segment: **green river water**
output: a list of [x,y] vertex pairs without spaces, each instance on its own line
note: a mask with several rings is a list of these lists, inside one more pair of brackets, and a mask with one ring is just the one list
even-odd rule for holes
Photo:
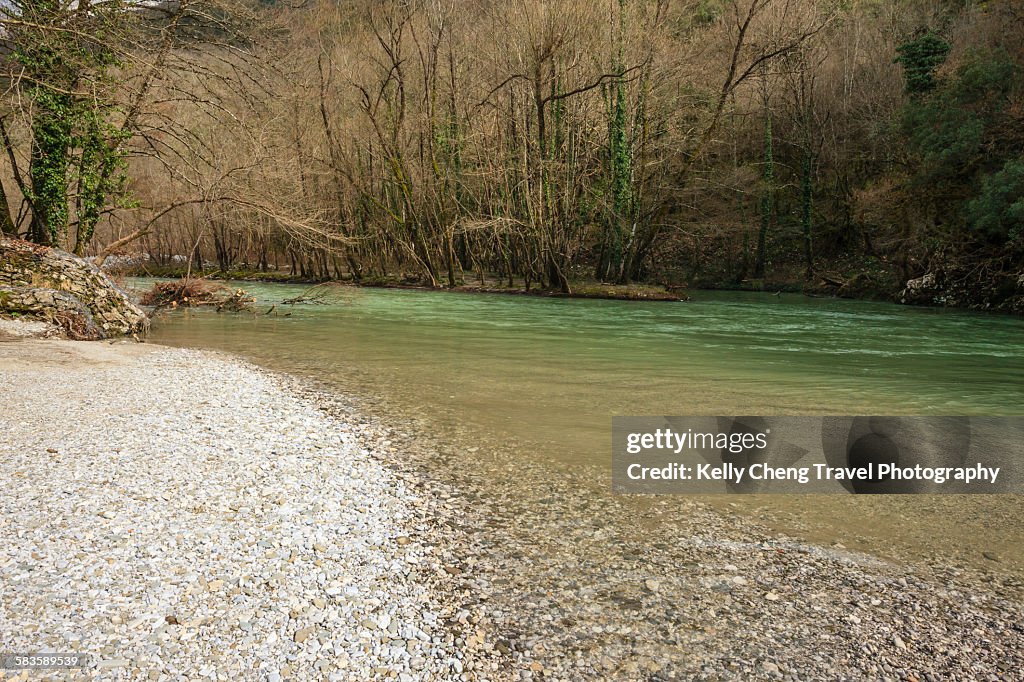
[[[1024,319],[863,302],[743,293],[695,292],[687,303],[603,301],[398,290],[334,288],[321,304],[282,305],[282,301],[309,290],[306,286],[239,283],[258,299],[256,313],[220,314],[207,309],[170,313],[156,322],[150,339],[163,344],[221,349],[271,368],[313,378],[360,397],[383,413],[414,417],[427,425],[435,438],[461,449],[497,443],[502,457],[552,460],[560,466],[606,468],[610,459],[610,424],[612,415],[864,414],[921,415],[1024,415]],[[729,500],[731,505],[770,513],[773,519],[814,517],[821,539],[843,538],[843,519],[854,502],[796,500],[787,496],[782,500]],[[921,542],[968,527],[971,540],[981,532],[956,518],[947,526],[921,525]],[[1021,548],[1019,529],[1009,538],[996,527],[990,539]],[[880,520],[875,538],[881,546],[890,541]],[[993,509],[975,508],[978,519],[992,517]],[[150,282],[135,279],[130,285],[144,289]],[[795,523],[812,536],[807,523]]]

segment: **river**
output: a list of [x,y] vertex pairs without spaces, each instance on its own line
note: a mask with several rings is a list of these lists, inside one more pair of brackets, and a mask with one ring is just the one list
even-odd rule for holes
[[[1024,415],[1024,320],[963,312],[903,307],[889,304],[750,293],[696,292],[687,303],[632,302],[334,287],[320,302],[286,306],[283,301],[309,290],[307,286],[237,283],[257,297],[256,314],[219,314],[208,309],[171,313],[154,323],[153,342],[222,349],[276,370],[313,377],[341,391],[362,397],[375,412],[413,417],[454,450],[551,463],[551,472],[591,468],[599,480],[610,462],[610,424],[612,415],[856,414],[921,415]],[[812,541],[857,543],[857,549],[904,556],[957,553],[964,564],[986,565],[981,553],[998,549],[1003,569],[1024,565],[1024,547],[1015,498],[907,501],[777,496],[720,498],[714,504],[753,515],[771,525]],[[129,284],[143,289],[146,280],[133,280]]]

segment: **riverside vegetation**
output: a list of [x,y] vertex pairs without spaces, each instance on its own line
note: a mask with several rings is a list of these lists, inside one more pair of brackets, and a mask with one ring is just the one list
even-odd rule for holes
[[199,0],[165,3],[106,2],[87,12],[49,0],[16,0],[0,19],[4,31],[0,227],[6,233],[129,264],[138,272],[258,272],[261,276],[573,292],[592,282],[782,289],[1021,312],[1024,302],[1024,142],[1022,119],[1024,16],[1020,1],[770,0],[515,0],[505,3],[404,0],[290,3]]

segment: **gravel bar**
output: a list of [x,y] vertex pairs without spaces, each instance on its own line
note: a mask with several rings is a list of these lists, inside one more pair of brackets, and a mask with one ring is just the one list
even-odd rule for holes
[[[0,653],[80,652],[92,655],[94,668],[77,673],[83,678],[147,680],[487,680],[486,661],[475,661],[479,675],[467,670],[463,642],[446,623],[459,620],[430,574],[438,570],[429,545],[416,539],[430,529],[431,502],[414,493],[362,446],[361,425],[339,421],[283,390],[273,376],[244,363],[210,353],[133,344],[28,341],[0,344],[0,486]],[[39,672],[24,672],[24,678],[39,679]]]

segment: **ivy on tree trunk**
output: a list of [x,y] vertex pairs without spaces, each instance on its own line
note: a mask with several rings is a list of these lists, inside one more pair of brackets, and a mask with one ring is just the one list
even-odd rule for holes
[[[31,103],[30,114],[31,148],[25,193],[33,211],[28,238],[43,245],[63,245],[68,238],[69,225],[74,221],[76,228],[73,246],[76,253],[83,254],[104,211],[113,205],[126,206],[126,152],[122,144],[131,134],[112,121],[118,109],[106,89],[119,62],[110,46],[92,39],[87,26],[80,31],[66,30],[67,23],[73,19],[66,8],[54,0],[25,0],[21,6],[27,25],[8,36],[14,58],[23,70],[21,82],[25,97]],[[73,196],[71,189],[77,182],[77,190]],[[111,12],[123,11],[113,6]]]

